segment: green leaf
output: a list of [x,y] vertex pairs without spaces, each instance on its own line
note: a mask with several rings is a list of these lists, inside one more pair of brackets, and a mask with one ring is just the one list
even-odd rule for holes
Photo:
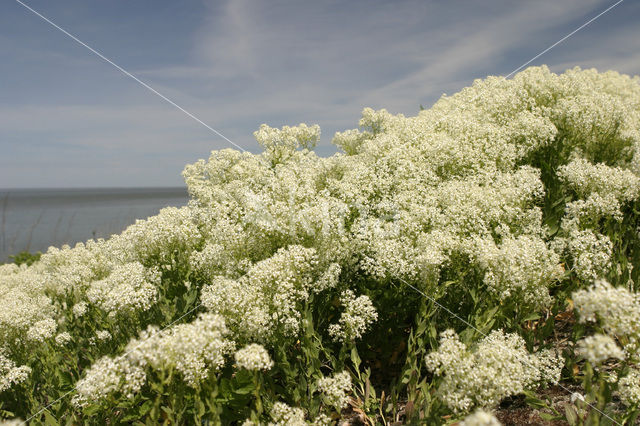
[[576,425],[578,421],[578,417],[574,407],[573,407],[569,405],[565,405],[564,407],[565,413],[565,417],[567,421],[570,425]]
[[234,393],[240,395],[245,395],[251,393],[255,388],[256,387],[252,384],[254,383],[250,383],[233,390]]
[[540,399],[534,394],[531,392],[526,392],[525,395],[525,403],[530,406],[534,408],[548,408],[548,406],[547,402]]
[[530,314],[524,318],[523,317],[523,321],[530,321],[537,320],[541,318],[541,315],[538,313],[532,313]]
[[355,346],[351,349],[351,359],[354,364],[356,371],[359,371],[359,367],[361,363],[361,360],[359,356],[358,352]]
[[561,420],[563,419],[562,416],[555,415],[550,413],[540,412],[539,411],[539,416],[544,420],[550,421]]
[[102,408],[98,405],[90,405],[85,408],[84,407],[83,413],[87,416],[92,416],[99,412],[101,409]]
[[153,401],[149,400],[148,400],[142,404],[138,410],[140,417],[147,415],[153,406]]
[[45,410],[44,413],[45,421],[45,425],[50,426],[59,426],[59,424],[56,418],[47,410]]

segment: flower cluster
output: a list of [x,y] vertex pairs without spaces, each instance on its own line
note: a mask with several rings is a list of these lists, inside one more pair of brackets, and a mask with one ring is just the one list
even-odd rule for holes
[[611,266],[612,244],[609,238],[605,235],[587,229],[585,230],[572,230],[569,235],[568,250],[573,260],[573,270],[578,277],[586,281],[592,281],[601,277],[609,270]]
[[578,342],[577,352],[593,365],[596,366],[611,358],[623,359],[625,358],[623,350],[619,347],[613,338],[609,336],[600,334],[595,334],[595,335],[587,337]]
[[561,358],[546,352],[539,354],[530,354],[526,351],[524,339],[515,334],[505,334],[501,331],[495,331],[481,340],[471,351],[451,329],[442,333],[438,350],[429,354],[426,358],[427,368],[436,375],[442,377],[439,393],[444,402],[454,411],[467,412],[474,407],[491,408],[508,396],[516,395],[542,382],[558,382],[562,363]]
[[244,368],[248,370],[268,370],[272,368],[274,363],[265,348],[258,344],[250,344],[237,351],[234,355],[236,365],[240,368]]
[[88,306],[86,302],[81,301],[74,305],[72,309],[73,314],[77,317],[81,317],[87,312]]
[[31,372],[31,368],[27,366],[16,366],[15,362],[8,358],[0,352],[0,394],[13,386],[13,385],[18,384],[26,380]]
[[297,407],[291,407],[284,403],[280,402],[275,402],[270,412],[271,420],[272,420],[268,425],[279,426],[305,426],[308,424],[305,420],[305,414],[303,410]]
[[618,391],[623,402],[628,406],[636,407],[640,405],[640,369],[636,368],[632,368],[626,376],[621,378],[618,382]]
[[147,270],[140,262],[132,262],[114,268],[107,278],[92,283],[87,293],[88,300],[97,305],[103,310],[114,315],[148,310],[157,299],[157,288],[160,283],[160,274],[156,271]]
[[144,264],[151,262],[157,265],[170,264],[175,261],[175,253],[189,253],[201,244],[202,236],[198,228],[198,224],[194,217],[194,211],[188,207],[179,208],[168,207],[161,210],[159,214],[144,220],[139,220],[125,230],[122,234],[115,236],[105,244],[107,253],[122,263],[137,262]]
[[351,390],[352,383],[350,374],[346,371],[334,374],[332,377],[323,377],[317,381],[317,386],[318,390],[323,396],[327,404],[335,408],[339,411],[347,406],[349,401],[349,396],[348,394]]
[[371,324],[377,320],[378,314],[369,297],[364,294],[356,298],[354,294],[351,290],[345,290],[340,297],[340,302],[344,309],[337,324],[331,324],[328,329],[329,333],[335,340],[345,342],[361,338]]
[[547,288],[562,276],[563,270],[559,263],[559,257],[554,251],[550,250],[541,238],[526,236],[515,238],[506,237],[498,247],[492,239],[479,240],[475,254],[475,258],[485,272],[484,281],[499,300],[514,300],[520,302],[525,306],[535,308],[540,308],[548,305],[551,301]]
[[55,341],[58,345],[63,346],[72,341],[73,340],[71,335],[67,332],[63,332],[59,334],[55,337]]
[[225,364],[225,356],[233,352],[235,348],[234,342],[226,339],[228,332],[221,317],[213,314],[202,314],[193,323],[177,325],[161,332],[153,326],[142,332],[139,339],[130,341],[123,354],[114,358],[104,357],[95,362],[84,377],[76,384],[77,394],[74,398],[74,403],[80,407],[92,401],[100,401],[116,391],[131,395],[139,391],[146,382],[146,369],[151,368],[158,371],[167,371],[174,369],[181,373],[184,381],[190,386],[194,386],[208,375],[211,370],[218,370]]
[[111,333],[109,331],[105,330],[100,330],[96,332],[96,338],[100,341],[106,341],[111,339],[112,337]]
[[18,418],[14,419],[6,420],[0,420],[0,426],[20,426],[25,424],[25,421],[22,420]]
[[625,288],[615,287],[603,280],[598,280],[588,289],[579,290],[573,293],[572,298],[581,323],[598,321],[606,333],[613,336],[639,337],[640,333],[640,295],[631,292]]
[[300,147],[308,149],[315,147],[320,135],[320,128],[317,124],[310,127],[302,123],[298,126],[294,127],[284,126],[282,130],[273,128],[263,124],[258,131],[254,132],[254,137],[265,150],[264,156],[269,158],[274,165],[287,160],[293,151]]
[[632,171],[616,167],[611,167],[601,163],[595,165],[583,158],[577,158],[568,164],[560,167],[557,173],[559,177],[567,183],[570,189],[574,190],[580,197],[585,198],[595,193],[605,196],[611,196],[621,202],[631,201],[638,198],[640,194],[640,177],[636,176]]
[[492,413],[482,410],[476,410],[475,412],[469,415],[463,420],[458,424],[461,426],[501,426],[501,424]]
[[[298,407],[292,407],[280,401],[274,403],[270,411],[271,422],[265,423],[269,426],[304,426],[308,425],[315,426],[328,426],[332,423],[331,419],[326,414],[322,413],[318,414],[313,420],[309,422],[305,420],[305,414],[304,410]],[[248,419],[241,425],[246,426],[258,426],[263,423],[258,423]]]
[[209,311],[223,315],[227,320],[228,325],[240,339],[268,341],[275,331],[279,330],[286,335],[296,336],[300,328],[300,305],[308,298],[310,293],[325,290],[328,285],[334,285],[340,270],[332,266],[324,270],[320,266],[315,249],[305,248],[295,244],[279,251],[269,258],[253,265],[244,276],[237,280],[217,276],[211,284],[203,289],[201,299],[203,304]]
[[57,324],[52,318],[48,318],[43,320],[39,321],[31,326],[27,332],[26,337],[28,341],[42,342],[46,339],[51,338],[55,333],[57,329]]
[[115,392],[120,392],[128,398],[133,398],[136,393],[140,391],[146,382],[146,374],[144,368],[134,363],[125,356],[114,357],[103,357],[94,362],[84,378],[80,380],[76,383],[76,394],[72,400],[73,404],[79,407],[85,406],[91,403],[98,403],[105,400]]

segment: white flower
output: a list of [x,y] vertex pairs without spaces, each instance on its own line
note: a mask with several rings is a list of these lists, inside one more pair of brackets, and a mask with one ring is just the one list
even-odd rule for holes
[[27,366],[23,366],[17,367],[14,361],[11,360],[0,353],[0,393],[1,393],[8,389],[13,385],[21,383],[26,380],[31,372],[31,368]]
[[26,422],[20,419],[16,418],[17,419],[0,420],[0,426],[20,426],[25,424]]
[[87,311],[88,306],[86,302],[77,302],[73,307],[73,314],[78,318],[83,316]]
[[67,332],[63,332],[58,334],[55,338],[56,343],[61,346],[63,346],[72,341],[72,336]]
[[370,324],[377,320],[377,312],[368,296],[362,295],[356,298],[354,294],[351,290],[346,290],[342,292],[340,299],[341,304],[344,308],[344,312],[341,315],[338,324],[333,324],[329,326],[328,332],[336,341],[348,341],[360,338],[366,331]]
[[268,370],[272,368],[274,364],[265,348],[258,344],[250,344],[236,352],[234,356],[236,364],[239,368],[244,368],[248,370]]
[[619,347],[613,338],[609,336],[600,334],[594,334],[596,335],[586,337],[578,342],[576,352],[589,361],[593,365],[598,365],[607,360],[612,358],[621,359],[625,358],[623,350]]
[[501,424],[492,413],[485,411],[481,410],[477,410],[472,414],[468,415],[464,420],[460,422],[460,426],[500,426]]
[[584,402],[585,400],[584,396],[581,393],[577,392],[573,392],[570,397],[570,400],[572,404],[575,404],[577,400],[578,401]]
[[318,380],[317,384],[318,390],[324,397],[327,403],[335,408],[339,411],[347,406],[349,401],[349,396],[348,394],[351,390],[351,376],[347,371],[343,371],[335,374],[331,377],[324,377]]
[[96,338],[101,341],[106,341],[111,339],[112,337],[111,333],[109,331],[105,330],[100,330],[96,332]]
[[599,193],[605,195],[610,195],[620,201],[628,201],[636,199],[640,192],[640,178],[630,171],[619,167],[611,167],[601,163],[597,164],[593,164],[582,158],[576,158],[568,164],[558,169],[558,176],[569,184],[570,188],[575,191],[581,196],[585,198],[594,193]]
[[90,288],[87,292],[87,296],[90,301],[109,313],[127,313],[133,311],[147,311],[157,299],[157,287],[160,282],[159,272],[147,270],[141,263],[133,262],[120,266],[116,266],[107,278],[92,283]]
[[270,257],[253,265],[244,276],[236,280],[218,276],[214,278],[209,286],[204,287],[201,297],[202,304],[210,311],[224,316],[230,329],[245,340],[269,341],[277,329],[286,336],[297,336],[301,323],[300,313],[303,302],[309,298],[311,292],[318,292],[326,289],[326,281],[332,279],[327,277],[338,273],[339,269],[332,265],[325,269],[319,264],[317,250],[296,245],[292,245],[279,250]]
[[283,130],[272,128],[264,124],[261,125],[259,130],[254,132],[254,136],[260,145],[264,146],[265,152],[265,156],[271,160],[272,164],[276,164],[288,160],[291,156],[293,151],[298,148],[313,148],[319,139],[320,135],[320,128],[317,124],[310,127],[302,123],[298,126],[294,127],[285,126],[281,129]]
[[120,391],[131,396],[140,390],[146,381],[146,369],[167,370],[172,368],[181,373],[185,382],[192,387],[205,378],[211,370],[217,371],[225,364],[225,357],[235,349],[235,343],[225,338],[228,333],[222,317],[211,314],[201,314],[193,323],[176,325],[160,332],[153,326],[140,333],[140,338],[129,342],[123,354],[115,358],[107,357],[100,358],[88,371],[85,377],[78,381],[77,386],[78,393],[73,402],[80,407],[92,401],[98,401],[105,398],[113,392]]
[[526,236],[521,236],[517,238],[505,237],[498,247],[492,239],[479,239],[474,255],[485,272],[484,281],[492,292],[501,300],[509,299],[518,301],[531,309],[543,308],[549,305],[551,301],[547,288],[562,277],[563,272],[558,255],[547,247],[541,238]]
[[573,260],[573,269],[577,276],[584,280],[594,280],[604,275],[611,268],[611,258],[613,246],[610,240],[607,236],[588,230],[572,230],[569,235],[568,242],[568,250]]
[[57,323],[52,319],[45,319],[34,324],[27,332],[26,338],[31,341],[42,342],[47,339],[53,336],[57,328]]
[[146,381],[146,375],[143,366],[137,365],[124,356],[114,358],[106,357],[101,358],[94,363],[84,378],[78,381],[76,384],[77,395],[73,397],[72,402],[77,406],[82,407],[92,402],[97,402],[108,397],[112,393],[118,391],[123,393],[129,397],[131,397],[140,390]]
[[640,370],[637,368],[632,368],[629,372],[629,374],[618,381],[618,389],[620,393],[620,396],[625,405],[633,407],[633,406],[637,407],[640,403]]
[[291,407],[284,403],[280,402],[275,402],[270,412],[271,422],[269,422],[269,426],[301,426],[306,425],[304,412],[301,408],[295,407]]
[[427,355],[426,360],[426,367],[436,375],[442,376],[442,382],[438,391],[440,396],[449,408],[457,412],[467,412],[474,407],[491,408],[508,396],[516,395],[542,382],[557,382],[562,365],[561,358],[546,351],[540,354],[530,354],[526,351],[524,340],[516,334],[506,334],[497,330],[484,338],[470,351],[451,329],[442,333],[438,350]]
[[638,336],[640,332],[640,296],[622,287],[614,287],[604,280],[598,280],[588,290],[579,290],[573,293],[572,297],[576,311],[579,315],[578,320],[582,323],[599,321],[607,334],[618,336]]

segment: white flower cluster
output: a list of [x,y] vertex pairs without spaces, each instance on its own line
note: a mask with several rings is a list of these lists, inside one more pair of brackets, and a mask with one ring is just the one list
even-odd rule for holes
[[[266,424],[269,426],[304,426],[308,425],[315,426],[328,426],[332,424],[331,419],[326,414],[322,413],[318,414],[313,421],[309,422],[305,421],[305,412],[300,408],[296,407],[292,407],[280,401],[274,403],[270,411],[271,421]],[[257,423],[249,419],[242,423],[242,426],[260,426],[260,423]]]
[[258,131],[254,132],[254,137],[265,150],[265,157],[269,158],[274,165],[287,160],[291,155],[293,151],[300,147],[308,149],[314,148],[320,137],[320,128],[317,124],[310,127],[302,123],[295,127],[284,126],[282,130],[273,128],[262,123]]
[[140,262],[132,262],[114,268],[107,278],[92,283],[87,293],[87,297],[91,303],[98,305],[101,309],[113,315],[148,310],[157,299],[157,288],[160,283],[160,276],[159,272],[146,269]]
[[300,408],[296,407],[292,407],[282,402],[275,402],[270,412],[271,421],[268,426],[306,426],[305,415],[304,411]]
[[628,406],[636,407],[640,406],[640,369],[636,368],[631,368],[629,372],[626,376],[621,378],[618,382],[618,391],[623,402]]
[[476,410],[475,412],[469,415],[463,420],[458,424],[461,426],[501,426],[501,424],[495,416],[490,412],[482,410]]
[[111,269],[116,258],[107,247],[103,240],[97,242],[90,240],[86,243],[79,243],[73,248],[66,245],[61,248],[50,247],[46,253],[41,256],[40,260],[28,269],[39,275],[45,288],[51,292],[57,294],[76,293],[79,297],[91,282],[104,276]]
[[203,304],[209,311],[223,315],[227,319],[227,323],[237,336],[247,340],[268,341],[275,331],[279,329],[284,335],[296,336],[300,327],[300,304],[309,297],[310,292],[325,290],[328,285],[334,285],[341,269],[332,267],[322,271],[319,265],[315,249],[293,245],[277,251],[273,256],[256,264],[250,268],[246,275],[237,280],[220,277],[215,278],[209,286],[203,288],[201,298]]
[[576,352],[589,361],[592,365],[596,366],[611,358],[624,359],[625,357],[623,350],[621,349],[613,338],[607,335],[599,334],[594,334],[596,335],[589,336],[579,341],[578,343]]
[[573,293],[572,297],[575,309],[579,315],[578,321],[582,323],[598,321],[607,335],[614,336],[625,336],[629,338],[637,338],[640,334],[640,295],[621,287],[615,287],[603,280],[597,280],[590,289],[579,290]]
[[337,324],[331,324],[328,329],[329,334],[337,341],[345,342],[359,339],[367,330],[370,325],[377,320],[378,314],[369,297],[364,294],[356,298],[354,294],[351,290],[344,290],[340,297],[340,302],[344,309]]
[[27,366],[16,366],[15,362],[8,358],[0,352],[0,394],[14,385],[21,383],[26,380],[31,372],[31,368]]
[[236,365],[240,368],[244,368],[248,370],[270,370],[274,364],[267,350],[262,345],[256,344],[250,344],[237,351],[234,355]]
[[537,354],[530,354],[526,351],[524,340],[516,334],[505,334],[501,331],[495,331],[478,342],[474,349],[470,350],[451,329],[442,333],[438,350],[429,354],[426,358],[427,368],[436,375],[442,376],[442,383],[438,391],[441,398],[453,411],[466,412],[475,407],[490,408],[496,405],[503,399],[509,396],[516,395],[540,383],[551,382],[558,382],[563,362],[561,358],[547,351]]
[[76,394],[72,399],[72,403],[79,407],[83,407],[91,403],[98,403],[106,399],[114,393],[119,392],[129,398],[133,398],[136,393],[140,391],[146,382],[146,374],[144,368],[134,363],[125,356],[120,356],[115,358],[107,357],[101,358],[94,362],[84,378],[80,380],[76,383]]
[[160,331],[154,326],[140,333],[140,338],[129,342],[125,349],[124,354],[114,358],[104,357],[95,362],[85,376],[76,384],[77,394],[74,398],[74,403],[80,407],[91,401],[98,401],[117,391],[127,395],[132,395],[139,391],[146,381],[146,368],[152,368],[157,371],[174,369],[181,373],[183,379],[190,386],[194,386],[208,375],[211,370],[216,371],[225,364],[225,356],[233,352],[235,348],[234,342],[224,338],[228,333],[222,317],[211,314],[201,314],[193,323],[176,325],[166,330]]
[[82,317],[87,311],[88,307],[87,303],[82,301],[75,304],[72,309],[73,314],[78,318]]
[[107,341],[111,339],[112,337],[111,333],[109,331],[105,330],[100,330],[96,332],[96,338],[100,341]]
[[611,196],[620,202],[624,202],[637,199],[640,192],[640,178],[630,171],[619,167],[611,167],[601,163],[595,165],[582,158],[577,158],[568,164],[560,167],[557,173],[559,177],[567,183],[571,189],[575,191],[581,198],[586,198],[594,193],[604,196]]
[[545,307],[552,302],[547,289],[550,285],[562,277],[563,269],[559,263],[559,256],[554,251],[550,250],[542,239],[537,237],[522,236],[516,239],[508,237],[504,239],[498,247],[492,239],[479,240],[475,254],[475,258],[485,272],[484,281],[499,300],[514,299],[533,309]]
[[27,340],[37,342],[41,342],[52,337],[57,329],[57,324],[52,318],[48,318],[37,322],[31,326],[27,332],[26,337]]
[[3,420],[5,419],[0,420],[0,426],[21,426],[25,424],[26,422],[20,419],[16,418],[16,419]]
[[115,257],[120,259],[122,263],[133,262],[137,261],[144,264],[152,261],[158,265],[171,264],[174,260],[176,253],[190,253],[202,242],[202,236],[195,221],[193,210],[188,207],[177,208],[173,207],[168,207],[161,210],[159,214],[144,220],[138,220],[121,234],[114,237],[108,241],[107,250]]
[[605,235],[596,233],[589,229],[584,230],[572,230],[569,237],[568,244],[568,251],[571,255],[573,260],[573,269],[577,276],[586,281],[592,281],[601,277],[611,268],[611,258],[613,246],[609,238]]
[[[24,340],[25,334],[29,335],[30,340],[41,341],[48,336],[51,329],[51,321],[56,325],[52,319],[55,309],[50,298],[27,285],[22,288],[19,284],[20,277],[25,278],[25,275],[34,275],[21,272],[9,279],[5,276],[0,278],[0,347],[7,345],[13,345]],[[15,283],[16,287],[12,287]]]
[[352,384],[350,375],[348,371],[344,371],[335,374],[331,377],[324,377],[318,380],[317,385],[318,390],[323,396],[327,404],[333,407],[339,411],[347,407],[349,400],[349,394]]
[[63,346],[72,341],[73,340],[71,334],[68,332],[63,332],[59,334],[55,337],[55,341],[58,345]]

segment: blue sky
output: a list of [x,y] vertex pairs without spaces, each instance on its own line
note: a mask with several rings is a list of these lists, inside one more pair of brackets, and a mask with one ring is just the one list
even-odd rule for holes
[[[277,127],[305,122],[322,126],[322,140],[316,150],[321,156],[336,152],[330,141],[335,131],[355,128],[363,107],[386,108],[391,112],[415,116],[421,104],[428,108],[444,93],[453,93],[486,75],[505,75],[615,2],[594,0],[508,1],[252,1],[76,0],[68,1],[22,0],[249,151],[260,151],[252,135],[262,122]],[[211,150],[229,147],[228,143],[108,64],[12,0],[0,4],[0,188],[40,187],[181,186],[181,172],[185,164],[207,157]],[[640,75],[640,0],[627,0],[531,64],[546,64],[557,73],[575,66]]]

